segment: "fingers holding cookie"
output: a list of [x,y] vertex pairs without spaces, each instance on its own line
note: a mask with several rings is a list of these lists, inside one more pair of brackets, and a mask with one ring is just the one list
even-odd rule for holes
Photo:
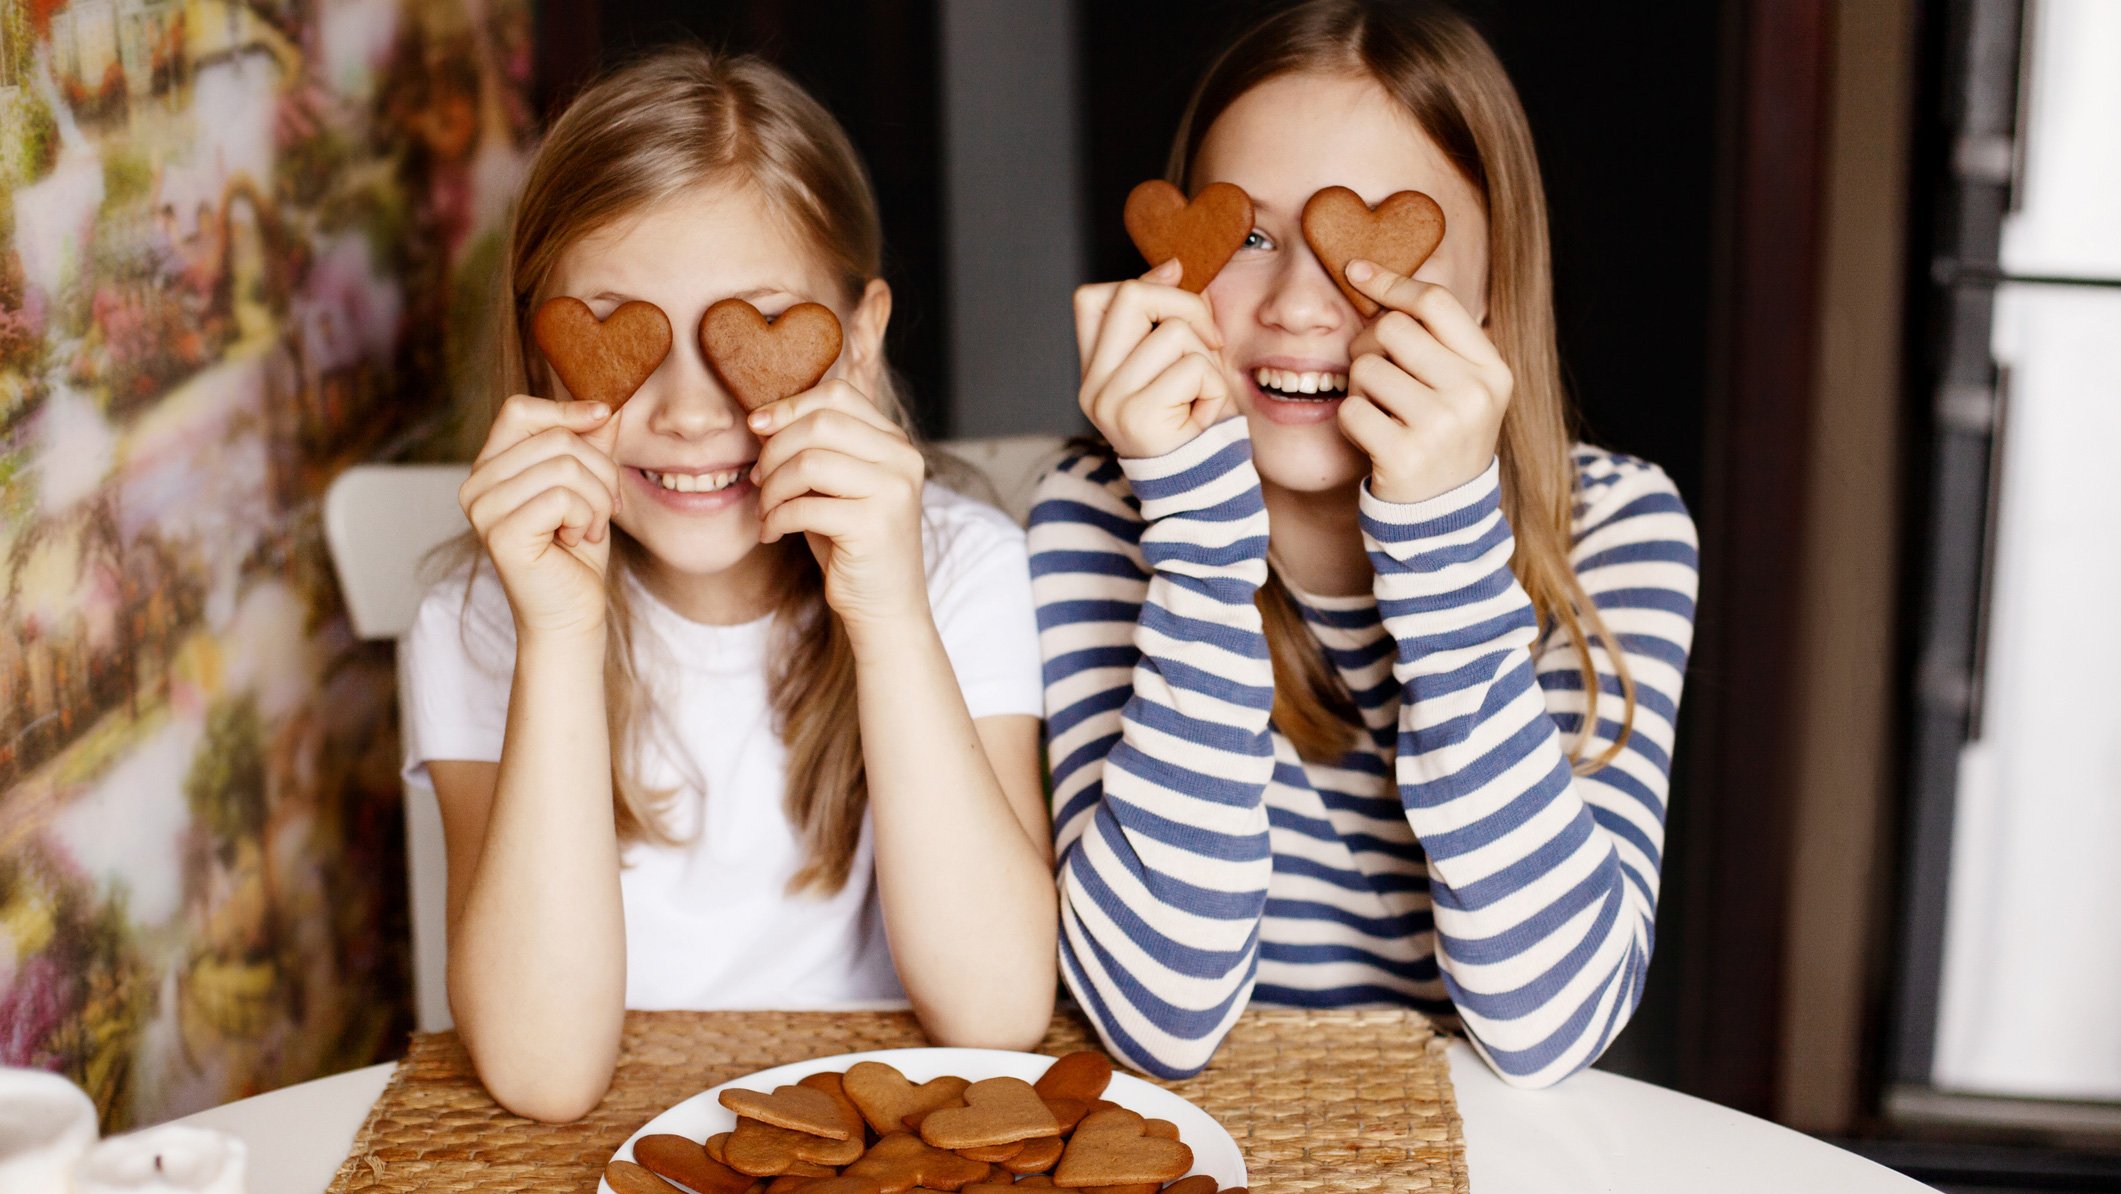
[[1220,356],[1223,342],[1206,298],[1164,286],[1128,281],[1112,291],[1089,354],[1078,402],[1085,415],[1121,456],[1137,458],[1160,456],[1183,445],[1222,417],[1231,399]]
[[1413,502],[1436,496],[1478,477],[1495,455],[1513,386],[1511,372],[1478,324],[1446,288],[1391,274],[1369,262],[1351,262],[1347,273],[1374,292],[1386,310],[1350,344],[1349,396],[1337,412],[1342,431],[1373,460],[1371,491],[1385,501]]

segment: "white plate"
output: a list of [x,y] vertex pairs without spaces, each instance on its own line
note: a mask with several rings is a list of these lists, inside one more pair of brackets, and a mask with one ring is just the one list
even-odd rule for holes
[[[717,1101],[722,1090],[737,1087],[767,1093],[818,1072],[842,1072],[862,1060],[889,1063],[917,1085],[947,1074],[975,1081],[1007,1075],[1035,1082],[1055,1059],[1047,1056],[995,1050],[939,1047],[874,1051],[819,1058],[753,1073],[705,1091],[672,1106],[640,1128],[612,1155],[612,1160],[632,1160],[635,1141],[652,1134],[673,1133],[698,1141],[735,1128],[735,1115]],[[1212,1175],[1222,1189],[1248,1185],[1242,1155],[1234,1140],[1218,1122],[1184,1098],[1127,1074],[1115,1072],[1103,1097],[1144,1116],[1171,1121],[1195,1156],[1191,1174]],[[614,1194],[609,1185],[599,1180],[599,1194]]]

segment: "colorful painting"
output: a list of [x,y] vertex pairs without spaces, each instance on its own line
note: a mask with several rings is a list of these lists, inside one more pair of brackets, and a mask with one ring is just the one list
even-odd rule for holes
[[527,159],[532,22],[527,0],[0,0],[0,1063],[62,1070],[92,1093],[109,1131],[162,1119],[394,1054],[409,1024],[402,835],[390,651],[351,636],[320,536],[322,488],[349,462],[440,454],[462,438],[451,417],[480,386],[482,331],[504,219]]

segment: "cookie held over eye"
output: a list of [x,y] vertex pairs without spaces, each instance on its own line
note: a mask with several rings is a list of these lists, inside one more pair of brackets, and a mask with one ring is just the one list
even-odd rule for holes
[[532,321],[533,340],[569,393],[575,400],[602,402],[615,411],[655,372],[670,350],[673,338],[667,316],[654,304],[637,300],[624,303],[600,322],[586,303],[572,296],[559,296],[542,303]]
[[1318,190],[1305,205],[1301,219],[1305,240],[1346,297],[1366,319],[1376,316],[1382,307],[1347,281],[1344,270],[1350,261],[1361,257],[1402,276],[1411,276],[1439,246],[1445,234],[1445,218],[1439,203],[1421,191],[1402,191],[1389,196],[1372,209],[1354,191],[1339,185]]
[[1212,183],[1189,201],[1180,188],[1161,180],[1148,180],[1136,186],[1127,197],[1124,214],[1125,227],[1137,248],[1151,266],[1160,266],[1176,257],[1183,265],[1178,287],[1196,293],[1202,291],[1247,239],[1253,225],[1253,204],[1245,191],[1231,183]]
[[814,387],[839,357],[843,344],[843,331],[836,315],[821,303],[798,303],[770,321],[744,298],[727,298],[710,306],[699,324],[699,341],[710,365],[732,395],[749,411]]

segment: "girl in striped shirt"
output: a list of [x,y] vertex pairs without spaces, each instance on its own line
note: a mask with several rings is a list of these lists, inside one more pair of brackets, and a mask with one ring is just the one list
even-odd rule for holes
[[[1522,107],[1493,52],[1461,18],[1432,8],[1317,0],[1265,19],[1209,69],[1177,134],[1169,177],[1188,192],[1227,180],[1254,198],[1256,228],[1201,296],[1175,288],[1176,264],[1077,292],[1082,408],[1110,448],[1073,456],[1042,481],[1029,532],[1053,771],[1063,977],[1113,1052],[1143,1070],[1173,1078],[1200,1070],[1250,1001],[1317,1007],[1402,1003],[1460,1027],[1507,1082],[1544,1086],[1595,1061],[1638,1004],[1652,947],[1671,749],[1698,583],[1695,529],[1673,485],[1655,465],[1573,442],[1555,349],[1544,196]],[[1411,188],[1440,201],[1449,232],[1413,279],[1355,261],[1346,278],[1383,310],[1365,321],[1304,243],[1298,216],[1312,193],[1337,183],[1373,202]]]

